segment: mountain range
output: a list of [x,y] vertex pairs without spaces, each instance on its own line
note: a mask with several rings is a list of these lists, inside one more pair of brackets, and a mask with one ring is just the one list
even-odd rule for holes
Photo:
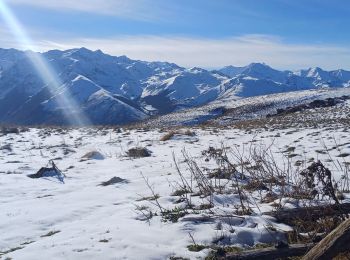
[[[54,88],[45,82],[38,74],[31,61],[32,52],[12,49],[0,49],[0,124],[20,124],[29,125],[52,124],[68,124],[67,112],[85,115],[91,124],[123,124],[143,120],[155,115],[164,114],[188,108],[204,105],[217,100],[229,98],[233,100],[262,95],[312,89],[350,87],[350,71],[343,70],[325,71],[318,67],[295,71],[280,71],[261,63],[253,63],[243,67],[228,66],[221,69],[211,71],[200,68],[184,68],[173,63],[163,62],[149,62],[129,59],[125,56],[113,56],[106,54],[99,50],[93,51],[83,48],[62,51],[54,50],[38,54],[55,73],[60,82]],[[60,100],[72,100],[75,102],[67,103]]]

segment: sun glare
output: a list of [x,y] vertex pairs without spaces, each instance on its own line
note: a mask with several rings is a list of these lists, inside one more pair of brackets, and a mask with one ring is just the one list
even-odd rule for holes
[[8,27],[18,42],[18,43],[22,49],[29,50],[28,56],[34,68],[45,84],[48,88],[53,97],[55,96],[65,118],[69,124],[79,126],[89,125],[90,121],[79,107],[70,93],[69,90],[63,91],[59,94],[58,90],[62,90],[63,84],[48,62],[45,59],[38,51],[32,41],[8,6],[5,4],[3,0],[0,0],[0,13]]

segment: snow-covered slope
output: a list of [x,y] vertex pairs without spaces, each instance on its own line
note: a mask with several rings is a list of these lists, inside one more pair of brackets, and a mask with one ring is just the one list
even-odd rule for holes
[[[240,98],[235,95],[225,95],[203,106],[189,109],[153,118],[141,124],[144,126],[153,127],[160,127],[184,125],[195,125],[201,123],[208,123],[216,125],[230,125],[234,123],[253,119],[266,118],[267,116],[276,114],[278,110],[308,104],[314,101],[326,101],[330,98],[350,97],[350,88],[330,88],[326,89],[316,89],[258,96],[252,96],[244,98]],[[330,118],[334,115],[323,115]],[[345,112],[346,118],[348,116]]]
[[[122,122],[138,121],[146,118],[147,116],[140,108],[136,108],[126,103],[85,77],[80,75],[72,81],[65,85],[51,98],[41,103],[46,111],[50,111],[57,114],[58,110],[60,109],[60,100],[69,94],[74,101],[75,105],[81,109],[84,113],[89,115],[89,119],[93,121],[96,124],[112,124],[117,121]],[[73,112],[75,107],[68,108]],[[51,123],[61,123],[59,122],[51,121]],[[74,112],[79,113],[79,111]]]
[[296,90],[291,86],[286,84],[273,81],[273,80],[261,78],[262,79],[255,78],[248,76],[241,75],[231,79],[223,84],[225,92],[224,90],[219,98],[226,97],[237,97],[241,98],[272,94],[277,93],[286,92]]
[[[198,105],[205,104],[217,98],[221,91],[221,85],[228,80],[227,78],[200,68],[193,68],[180,71],[171,77],[161,81],[160,78],[153,77],[148,83],[142,94],[142,98],[147,100],[149,96],[163,97],[163,98],[168,100],[174,107],[183,106],[189,107]],[[157,99],[156,103],[160,101]],[[157,104],[153,105],[157,107]]]

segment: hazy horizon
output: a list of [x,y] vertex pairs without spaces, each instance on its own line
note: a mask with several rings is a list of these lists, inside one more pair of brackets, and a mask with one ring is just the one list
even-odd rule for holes
[[[4,4],[12,12],[32,41],[35,50],[42,51],[53,49],[66,49],[84,47],[95,50],[100,48],[103,52],[113,55],[125,55],[133,59],[152,61],[158,60],[172,62],[184,67],[192,67],[217,68],[229,65],[244,66],[252,62],[263,62],[275,68],[291,70],[318,66],[328,70],[340,68],[350,69],[350,37],[342,28],[350,22],[348,15],[350,8],[350,3],[342,1],[317,0],[307,1],[296,1],[276,0],[265,2],[253,0],[245,1],[234,1],[222,0],[213,2],[208,0],[175,1],[143,0],[126,1],[120,0],[57,1],[1,0],[2,20],[4,16]],[[0,27],[0,47],[23,49],[23,44],[13,35],[13,31],[4,21]]]

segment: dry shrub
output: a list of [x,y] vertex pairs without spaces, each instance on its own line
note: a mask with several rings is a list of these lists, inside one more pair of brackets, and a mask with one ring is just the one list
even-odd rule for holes
[[4,135],[11,134],[19,134],[20,132],[20,128],[16,127],[4,127],[6,126],[0,128],[0,132]]
[[191,131],[189,129],[183,132],[181,131],[171,131],[166,134],[160,138],[160,141],[165,141],[169,140],[175,136],[176,134],[181,135],[194,136],[196,135],[195,132]]
[[167,141],[171,139],[176,133],[175,131],[171,131],[169,132],[160,138],[160,141]]
[[146,148],[142,147],[134,147],[136,148],[132,148],[127,151],[127,156],[134,158],[150,157],[151,155],[151,151]]

